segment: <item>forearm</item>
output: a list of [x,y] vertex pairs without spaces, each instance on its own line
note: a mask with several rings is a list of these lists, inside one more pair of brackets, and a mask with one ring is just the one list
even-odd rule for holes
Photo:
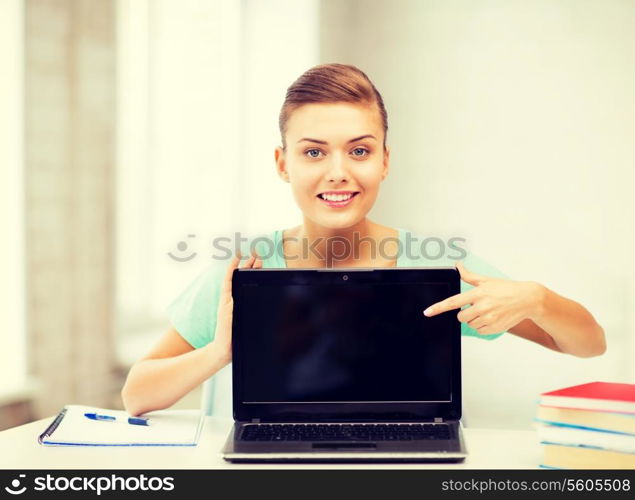
[[121,394],[125,408],[132,415],[139,415],[149,411],[167,408],[179,400],[186,394],[223,368],[229,361],[224,350],[212,342],[206,346],[175,357],[143,360],[134,365],[131,369]]
[[531,318],[536,324],[550,335],[555,343],[562,352],[581,357],[589,357],[599,355],[605,352],[606,348],[605,337],[602,327],[598,324],[589,311],[580,304],[574,301],[561,296],[542,285],[538,285],[539,289],[538,294],[536,314]]

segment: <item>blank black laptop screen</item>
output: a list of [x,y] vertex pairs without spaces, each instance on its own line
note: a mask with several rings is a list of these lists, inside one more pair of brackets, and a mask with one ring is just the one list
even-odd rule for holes
[[421,314],[426,307],[451,295],[449,284],[437,283],[417,283],[351,283],[344,285],[244,285],[241,296],[243,311],[250,311],[241,318],[241,338],[242,382],[242,399],[243,403],[316,402],[445,402],[451,400],[452,366],[452,339],[448,332],[448,321],[456,321],[456,311],[429,318]]

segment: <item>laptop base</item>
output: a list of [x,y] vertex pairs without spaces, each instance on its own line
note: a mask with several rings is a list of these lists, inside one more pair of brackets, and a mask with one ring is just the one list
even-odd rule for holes
[[379,457],[371,458],[367,457],[361,458],[350,458],[346,459],[339,457],[312,459],[306,457],[296,458],[277,459],[268,457],[256,458],[257,457],[242,458],[227,456],[223,456],[225,460],[232,463],[277,463],[283,464],[296,463],[310,463],[314,464],[327,463],[335,464],[339,463],[343,464],[350,463],[362,464],[395,463],[459,463],[464,461],[466,457],[446,458],[386,458],[384,459]]
[[454,437],[448,440],[428,441],[348,442],[263,442],[257,443],[240,441],[235,439],[241,424],[236,422],[229,434],[222,452],[224,460],[235,463],[383,463],[455,463],[464,461],[467,455],[460,422],[454,422],[449,424],[455,428]]

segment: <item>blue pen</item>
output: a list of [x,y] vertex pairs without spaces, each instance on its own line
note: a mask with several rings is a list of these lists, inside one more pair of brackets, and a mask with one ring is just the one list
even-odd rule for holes
[[[84,413],[84,416],[89,419],[99,421],[110,422],[114,423],[117,422],[117,418],[113,416],[94,413]],[[149,426],[150,424],[149,419],[144,417],[127,417],[127,423],[134,425],[140,425]]]

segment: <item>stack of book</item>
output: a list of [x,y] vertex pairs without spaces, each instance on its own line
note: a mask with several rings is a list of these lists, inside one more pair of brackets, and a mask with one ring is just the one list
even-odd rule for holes
[[564,469],[635,469],[635,385],[603,382],[594,382],[570,387],[541,394],[536,420],[539,436],[543,450],[543,460],[542,467]]

